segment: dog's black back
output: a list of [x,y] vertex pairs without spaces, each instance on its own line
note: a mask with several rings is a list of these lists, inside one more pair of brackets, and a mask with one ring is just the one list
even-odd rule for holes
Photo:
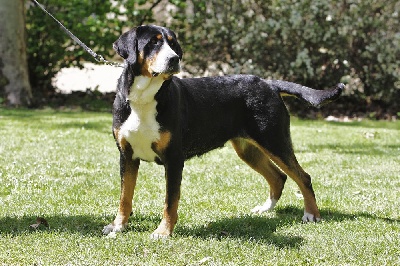
[[182,149],[185,159],[204,154],[209,151],[222,146],[229,140],[236,137],[249,137],[257,139],[271,132],[276,132],[276,128],[287,125],[289,116],[278,91],[272,90],[264,80],[258,77],[249,75],[236,75],[231,76],[196,78],[184,79],[174,78],[164,84],[156,95],[157,104],[157,120],[163,129],[182,134]]

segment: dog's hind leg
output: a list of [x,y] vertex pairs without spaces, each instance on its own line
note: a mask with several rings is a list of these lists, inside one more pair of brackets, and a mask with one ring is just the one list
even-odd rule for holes
[[236,138],[231,140],[233,146],[239,157],[245,162],[253,169],[259,173],[264,176],[270,187],[269,197],[266,201],[262,206],[257,206],[251,210],[254,213],[260,213],[269,211],[273,209],[281,196],[287,176],[275,166],[265,152],[264,152],[256,145],[252,144],[252,142],[242,138]]
[[[283,188],[284,182],[278,183],[277,174],[280,170],[295,181],[303,195],[305,208],[304,211],[303,222],[318,221],[320,220],[320,213],[317,206],[314,192],[312,187],[311,178],[309,174],[305,172],[299,164],[294,154],[289,135],[289,139],[286,141],[282,141],[275,140],[273,145],[268,145],[265,143],[262,145],[254,140],[249,139],[244,141],[242,140],[238,143],[234,144],[235,149],[240,148],[239,151],[247,148],[248,150],[245,155],[239,153],[239,156],[246,156],[250,158],[254,157],[251,163],[256,165],[260,162],[266,163],[266,158],[271,160],[275,166],[271,167],[271,164],[255,170],[263,169],[265,173],[270,173],[270,175],[265,175],[271,187],[271,193],[278,194],[277,199],[279,199]],[[275,203],[271,198],[261,208],[267,208]],[[283,180],[284,180],[283,174],[278,176]],[[266,139],[273,139],[272,137]],[[275,178],[271,178],[272,175]],[[249,161],[248,159],[244,161]],[[256,211],[258,211],[256,206]]]
[[291,144],[290,135],[288,131],[277,139],[272,136],[267,137],[269,143],[274,143],[270,145],[263,143],[264,145],[259,144],[259,142],[255,142],[254,145],[259,145],[259,147],[271,160],[279,169],[295,181],[299,187],[304,199],[304,203],[305,207],[304,211],[303,222],[316,221],[320,221],[320,213],[317,206],[310,175],[303,170],[296,158]]
[[320,213],[317,206],[315,196],[311,182],[311,178],[309,174],[305,172],[299,164],[293,152],[286,157],[281,157],[270,154],[271,160],[291,178],[296,182],[299,187],[304,199],[304,203],[305,207],[304,211],[303,222],[321,221]]

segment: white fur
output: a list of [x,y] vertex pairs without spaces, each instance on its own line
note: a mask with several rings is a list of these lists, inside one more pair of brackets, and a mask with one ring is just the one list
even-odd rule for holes
[[275,206],[278,201],[279,200],[277,200],[273,198],[269,198],[262,206],[257,206],[251,210],[252,213],[256,213],[260,214],[264,212],[271,211]]
[[167,65],[170,58],[178,56],[171,48],[167,43],[164,43],[160,50],[158,54],[155,62],[150,66],[150,70],[154,73],[162,73],[166,71],[168,66]]
[[321,221],[321,218],[317,218],[312,214],[305,211],[304,210],[304,215],[302,219],[302,221],[306,223],[307,222],[317,222]]
[[114,222],[108,225],[104,226],[102,233],[106,235],[111,235],[111,233],[115,233],[124,231],[128,224],[129,223],[122,223],[122,217],[118,214]]
[[120,232],[124,231],[127,226],[127,224],[122,225],[122,224],[115,225],[111,224],[110,224],[106,226],[105,225],[102,232],[104,233],[102,234],[108,235],[113,232]]
[[152,162],[157,156],[151,147],[153,142],[159,141],[160,135],[159,130],[160,126],[156,120],[157,111],[156,110],[157,103],[154,98],[155,95],[161,87],[165,79],[161,76],[150,78],[143,76],[137,76],[135,79],[128,98],[130,102],[131,113],[127,120],[123,124],[120,129],[119,140],[120,142],[124,138],[131,146],[133,150],[133,158],[140,158],[140,159]]
[[155,102],[154,97],[155,95],[161,87],[164,80],[164,75],[159,75],[159,76],[151,78],[144,76],[136,76],[130,92],[128,98],[132,108],[132,105],[137,106],[144,105],[153,102]]

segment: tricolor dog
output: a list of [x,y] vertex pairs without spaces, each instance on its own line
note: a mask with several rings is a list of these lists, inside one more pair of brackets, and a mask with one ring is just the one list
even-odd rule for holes
[[132,210],[132,202],[140,161],[155,162],[165,167],[166,193],[162,222],[152,234],[152,238],[163,238],[171,235],[178,218],[177,213],[183,169],[185,160],[223,146],[230,140],[239,157],[266,179],[270,187],[269,197],[263,205],[255,207],[252,212],[260,213],[272,210],[281,196],[287,175],[295,181],[303,194],[305,207],[303,221],[319,221],[320,217],[310,177],[301,167],[297,161],[292,147],[289,125],[290,121],[289,115],[281,96],[292,95],[314,106],[318,106],[335,99],[341,94],[344,84],[338,84],[335,88],[325,91],[315,90],[293,83],[275,80],[266,80],[256,76],[244,75],[180,79],[172,75],[179,72],[183,53],[174,33],[167,28],[156,26],[139,26],[121,35],[113,46],[116,51],[125,61],[125,67],[118,81],[117,92],[113,107],[113,132],[120,154],[121,196],[117,215],[114,221],[103,229],[104,234],[123,230],[126,226]]

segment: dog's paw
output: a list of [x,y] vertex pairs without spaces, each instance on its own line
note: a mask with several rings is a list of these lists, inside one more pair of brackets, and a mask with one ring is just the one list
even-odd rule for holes
[[270,198],[271,199],[267,199],[267,201],[261,206],[257,206],[251,210],[252,213],[259,214],[273,210],[277,202],[277,200]]
[[120,225],[114,225],[112,222],[111,224],[104,226],[103,230],[102,231],[103,234],[106,235],[110,234],[112,232],[122,232],[126,227],[126,225],[118,224]]
[[157,240],[166,239],[170,237],[170,234],[166,234],[154,232],[150,235],[150,239],[155,240]]
[[168,223],[167,223],[163,220],[158,227],[150,236],[151,239],[156,240],[169,238],[171,236],[173,228],[170,227]]
[[306,212],[304,212],[304,216],[303,216],[302,220],[304,223],[313,222],[317,222],[321,221],[321,218],[317,217],[316,218],[313,214]]
[[159,228],[153,232],[150,236],[151,239],[154,240],[166,239],[170,237],[171,235],[171,231],[164,228]]

